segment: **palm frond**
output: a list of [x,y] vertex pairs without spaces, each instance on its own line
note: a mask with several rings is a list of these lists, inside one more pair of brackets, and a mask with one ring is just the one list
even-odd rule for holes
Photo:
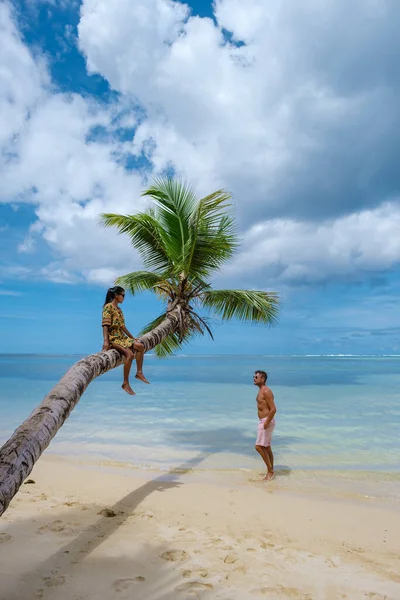
[[175,273],[181,272],[184,267],[186,260],[186,250],[188,242],[192,236],[190,224],[190,218],[196,206],[196,197],[191,187],[182,181],[168,178],[157,178],[143,194],[152,198],[156,204],[156,215],[165,233],[164,239],[166,244],[166,249],[173,265]]
[[204,335],[204,328],[207,332],[213,341],[214,339],[213,334],[205,318],[199,316],[193,309],[189,309],[190,315],[191,326],[202,335]]
[[216,270],[233,255],[238,245],[238,240],[233,217],[228,213],[231,206],[229,193],[224,190],[219,190],[200,200],[192,218],[194,234],[190,251],[188,271],[203,277],[209,276],[212,272]]
[[228,320],[236,318],[242,321],[246,321],[256,323],[274,324],[277,320],[279,309],[279,297],[277,293],[251,290],[213,290],[203,292],[200,296],[204,307],[208,308],[224,320]]
[[192,220],[197,222],[201,228],[205,228],[209,229],[213,227],[218,227],[221,218],[225,215],[232,206],[230,193],[225,190],[221,189],[201,199],[198,203],[196,209],[193,214]]
[[157,291],[161,287],[166,284],[164,276],[160,273],[148,271],[137,271],[118,277],[115,283],[128,290],[133,294],[145,291]]
[[178,333],[171,333],[154,348],[155,355],[159,358],[166,358],[174,354],[174,353],[182,348],[182,342]]
[[142,194],[142,196],[149,196],[155,201],[157,205],[188,220],[193,212],[196,205],[196,197],[192,187],[184,181],[176,178],[170,178],[158,177],[153,179],[152,183]]
[[163,231],[161,226],[157,219],[153,210],[148,210],[147,212],[130,215],[121,215],[108,213],[104,213],[100,216],[103,227],[116,227],[119,233],[128,235],[133,246],[137,249],[141,256],[144,264],[149,268],[153,268],[159,271],[167,271],[171,264],[169,256],[165,246],[165,241],[163,238]]
[[[190,340],[194,337],[195,333],[193,330],[189,329],[183,333],[183,338],[179,332],[171,333],[161,342],[154,348],[155,355],[160,358],[166,358],[182,348],[182,346],[190,342]],[[139,337],[151,331],[159,325],[167,317],[165,312],[144,327],[139,333]]]

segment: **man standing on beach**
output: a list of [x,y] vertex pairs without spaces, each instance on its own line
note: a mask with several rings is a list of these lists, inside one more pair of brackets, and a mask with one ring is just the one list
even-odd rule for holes
[[274,400],[274,395],[266,383],[268,375],[265,371],[256,370],[253,379],[254,383],[259,389],[256,400],[257,404],[259,421],[255,449],[260,455],[267,467],[267,473],[265,480],[270,481],[275,478],[274,469],[274,458],[271,447],[272,434],[275,427],[275,421],[274,417],[276,413],[276,408]]

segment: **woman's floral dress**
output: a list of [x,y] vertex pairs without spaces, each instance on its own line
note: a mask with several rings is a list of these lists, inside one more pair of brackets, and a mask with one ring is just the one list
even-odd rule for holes
[[124,348],[130,348],[134,343],[134,339],[127,336],[122,329],[125,325],[123,313],[121,309],[115,307],[112,303],[108,303],[103,307],[102,318],[102,326],[108,326],[109,340],[110,344],[116,344]]

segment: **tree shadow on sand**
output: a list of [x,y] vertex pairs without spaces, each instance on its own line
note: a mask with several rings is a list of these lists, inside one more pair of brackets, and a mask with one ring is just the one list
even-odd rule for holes
[[[199,454],[174,469],[144,484],[125,496],[108,509],[114,513],[114,517],[103,515],[97,516],[94,523],[82,531],[71,541],[61,547],[57,552],[35,567],[31,572],[25,573],[20,583],[13,581],[8,588],[5,581],[1,582],[0,600],[32,600],[38,598],[50,598],[55,600],[57,596],[55,592],[59,582],[65,581],[74,571],[81,562],[116,532],[134,512],[141,503],[150,495],[156,492],[166,492],[183,484],[179,479],[203,461],[207,455],[203,453]],[[153,591],[151,596],[143,596],[142,592],[146,586],[135,586],[139,597],[148,597],[166,600],[175,596],[163,595],[162,591],[165,583],[161,580],[151,582]],[[10,535],[14,540],[19,538],[27,544],[24,521],[19,521],[5,528],[6,535]],[[152,559],[157,558],[163,552],[162,548],[153,549]],[[45,520],[54,521],[57,517],[53,514]],[[24,589],[29,585],[29,596],[24,595]],[[140,555],[141,564],[147,560],[145,556]],[[134,547],[134,538],[131,545]],[[120,583],[123,588],[125,583]],[[157,588],[158,593],[153,592]]]
[[[200,450],[197,455],[174,468],[139,487],[122,498],[108,509],[117,516],[111,517],[97,514],[94,522],[56,552],[23,576],[21,583],[15,582],[8,586],[2,581],[0,600],[33,600],[39,598],[57,600],[57,582],[64,582],[73,577],[81,562],[92,553],[118,530],[148,496],[156,492],[166,492],[183,484],[182,477],[197,467],[212,455],[225,452],[251,456],[254,452],[254,437],[245,435],[238,428],[225,428],[212,430],[178,431],[173,432],[169,435],[183,447]],[[113,590],[133,587],[128,597],[135,598],[151,597],[161,600],[169,600],[176,597],[171,591],[165,592],[167,580],[162,578],[176,576],[162,564],[157,572],[159,576],[151,582],[152,590],[150,594],[149,583],[142,582],[140,573],[134,576],[115,578]],[[149,557],[142,553],[130,561],[126,572],[136,572],[137,568],[148,560],[165,562],[159,558],[165,548],[148,544]],[[13,538],[25,539],[24,521],[19,521],[5,528]],[[299,440],[293,437],[283,436],[275,436],[274,445],[279,448],[284,448]],[[276,465],[276,476],[286,476],[290,474],[290,468],[280,465]],[[114,558],[95,560],[105,561],[104,568],[109,567]],[[28,597],[23,595],[28,582],[30,592]],[[57,517],[53,514],[45,519],[53,521]],[[133,549],[136,540],[132,540]],[[116,567],[116,573],[122,572]],[[172,584],[169,580],[169,591]]]

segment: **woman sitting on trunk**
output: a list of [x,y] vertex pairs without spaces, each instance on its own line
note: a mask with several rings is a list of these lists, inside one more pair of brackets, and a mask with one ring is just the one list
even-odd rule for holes
[[145,383],[149,383],[142,372],[142,368],[145,350],[143,344],[135,339],[126,327],[122,310],[118,305],[124,301],[125,295],[125,291],[122,287],[116,286],[108,290],[103,308],[102,319],[103,337],[104,341],[102,350],[105,351],[111,348],[115,349],[125,356],[124,371],[124,378],[122,386],[123,390],[130,395],[136,394],[132,389],[129,382],[129,376],[133,359],[136,358],[137,371],[135,377]]

